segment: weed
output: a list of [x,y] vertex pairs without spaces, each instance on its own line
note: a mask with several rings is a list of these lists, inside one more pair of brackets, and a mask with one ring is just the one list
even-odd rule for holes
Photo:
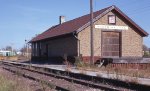
[[46,91],[46,84],[45,86],[46,83],[45,82],[40,80],[39,82],[42,88],[42,91]]
[[68,68],[72,67],[71,66],[70,61],[69,63],[67,56],[68,58],[67,54],[65,54],[63,55],[64,63],[67,67]]
[[2,76],[0,76],[0,91],[31,91],[27,86],[26,88],[20,84],[18,84],[16,79],[12,81],[13,80],[8,80],[6,77]]
[[56,73],[57,75],[61,75],[60,71],[57,71]]
[[7,81],[6,78],[5,78],[2,76],[0,76],[0,91],[10,91],[11,90],[13,85],[12,86],[11,82]]
[[82,61],[81,57],[75,57],[75,65],[78,67],[83,67],[84,62]]

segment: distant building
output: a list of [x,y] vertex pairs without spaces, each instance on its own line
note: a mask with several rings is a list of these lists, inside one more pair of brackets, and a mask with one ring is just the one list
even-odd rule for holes
[[17,54],[14,52],[8,51],[0,50],[0,56],[15,56]]
[[[117,58],[121,59],[130,58],[142,58],[143,54],[142,51],[143,37],[148,36],[148,33],[145,31],[126,15],[118,8],[115,6],[111,6],[95,12],[94,13],[94,59],[96,60],[100,58]],[[60,24],[52,27],[47,30],[41,34],[40,34],[31,40],[30,42],[32,45],[32,60],[40,60],[44,59],[46,60],[50,60],[54,58],[59,58],[64,56],[62,55],[66,55],[69,57],[73,57],[78,56],[81,54],[84,61],[89,61],[90,59],[90,14],[88,14],[66,22],[61,22],[61,20],[65,21],[64,17],[60,17]]]
[[21,55],[23,53],[19,51],[15,53],[18,55]]

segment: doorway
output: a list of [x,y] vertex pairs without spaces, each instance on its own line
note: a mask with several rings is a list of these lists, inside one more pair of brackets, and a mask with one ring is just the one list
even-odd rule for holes
[[115,31],[102,31],[102,56],[105,57],[120,57],[121,55],[121,32]]

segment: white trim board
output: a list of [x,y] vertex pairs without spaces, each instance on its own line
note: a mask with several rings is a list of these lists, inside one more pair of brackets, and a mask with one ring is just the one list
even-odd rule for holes
[[95,28],[101,29],[105,29],[114,30],[114,29],[117,30],[128,30],[128,26],[122,26],[110,25],[95,25]]

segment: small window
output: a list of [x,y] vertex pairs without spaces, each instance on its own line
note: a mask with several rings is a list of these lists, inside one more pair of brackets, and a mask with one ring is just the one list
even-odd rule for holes
[[108,24],[116,24],[116,16],[114,15],[108,15]]

